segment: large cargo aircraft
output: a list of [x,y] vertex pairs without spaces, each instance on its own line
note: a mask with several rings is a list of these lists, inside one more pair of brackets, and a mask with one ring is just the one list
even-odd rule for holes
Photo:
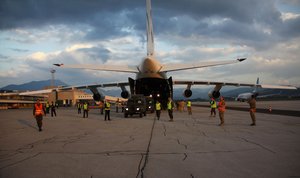
[[[186,89],[183,91],[183,95],[188,98],[192,95],[191,85],[216,85],[209,93],[210,97],[218,98],[220,95],[220,90],[224,85],[239,86],[248,86],[253,87],[253,84],[245,84],[225,82],[203,81],[189,81],[187,80],[183,81],[173,80],[172,77],[167,77],[167,73],[169,72],[214,66],[238,63],[243,61],[247,58],[242,58],[233,60],[219,61],[211,61],[198,63],[170,64],[162,64],[156,59],[154,49],[154,38],[151,8],[151,0],[146,0],[147,42],[147,54],[142,61],[140,65],[132,66],[101,65],[91,65],[85,64],[75,65],[53,64],[62,68],[87,69],[94,70],[119,72],[136,73],[136,79],[128,78],[128,81],[116,83],[86,85],[65,87],[55,89],[56,91],[61,90],[66,90],[74,88],[81,89],[90,89],[93,93],[93,98],[97,101],[103,99],[103,97],[97,88],[106,87],[120,87],[122,91],[120,95],[124,98],[128,98],[132,94],[142,94],[146,96],[152,96],[156,100],[161,100],[164,104],[170,96],[172,99],[173,91],[173,85],[187,85]],[[130,92],[126,90],[126,86],[129,86]],[[290,87],[291,90],[294,87]]]

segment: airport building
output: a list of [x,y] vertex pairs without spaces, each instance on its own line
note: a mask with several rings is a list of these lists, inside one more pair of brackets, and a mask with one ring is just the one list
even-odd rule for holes
[[60,106],[73,106],[77,104],[75,103],[82,102],[94,102],[92,93],[91,95],[81,90],[75,89],[71,89],[73,90],[55,92],[55,91],[49,94],[48,97],[48,101],[49,103],[53,102],[57,102],[59,105]]
[[20,91],[1,91],[0,96],[0,109],[22,108],[31,108],[37,99],[38,99],[43,103],[49,102],[50,103],[55,102],[53,103],[58,103],[59,106],[72,106],[76,105],[77,102],[87,102],[92,103],[94,102],[92,93],[91,95],[81,90],[75,89],[72,90],[55,92],[52,92],[48,94],[30,95],[31,96],[24,95],[20,95]]
[[9,109],[26,108],[33,107],[33,105],[38,98],[44,104],[48,97],[47,95],[33,96],[25,96],[19,95],[19,92],[17,91],[1,91],[0,94],[0,109]]

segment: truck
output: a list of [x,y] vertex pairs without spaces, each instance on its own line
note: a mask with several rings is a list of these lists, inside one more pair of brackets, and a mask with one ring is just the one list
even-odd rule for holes
[[126,105],[124,109],[124,117],[126,118],[129,116],[127,115],[133,116],[134,114],[138,114],[140,118],[141,117],[146,116],[146,109],[147,105],[146,103],[146,99],[144,95],[132,95],[128,100]]

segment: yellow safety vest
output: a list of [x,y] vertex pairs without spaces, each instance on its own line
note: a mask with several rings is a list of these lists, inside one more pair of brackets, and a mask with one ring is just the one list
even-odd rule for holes
[[211,104],[211,108],[216,108],[217,106],[217,105],[216,101],[214,101],[212,100],[210,104]]
[[191,101],[188,101],[187,103],[187,107],[191,107]]
[[161,104],[160,103],[156,103],[156,110],[161,110]]
[[109,102],[106,102],[105,105],[105,110],[110,110],[110,106],[111,106]]
[[88,110],[88,104],[84,104],[83,107],[84,110]]
[[172,104],[172,102],[170,100],[167,105],[167,109],[169,110],[173,109]]

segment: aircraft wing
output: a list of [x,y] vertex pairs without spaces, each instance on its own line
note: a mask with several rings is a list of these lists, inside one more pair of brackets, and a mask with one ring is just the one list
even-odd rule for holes
[[123,72],[134,73],[138,73],[138,69],[137,66],[133,66],[117,65],[101,65],[83,64],[73,65],[57,64],[53,64],[53,65],[64,68],[82,69],[96,70],[109,71]]
[[176,85],[211,85],[228,86],[234,86],[238,87],[242,86],[249,87],[255,87],[269,89],[297,89],[296,87],[287,85],[264,85],[258,84],[240,83],[227,82],[209,81],[197,81],[179,80],[173,80],[173,84]]
[[54,91],[62,91],[76,89],[85,89],[96,88],[101,87],[99,88],[112,87],[116,87],[127,86],[130,84],[127,82],[117,82],[115,83],[96,84],[82,85],[72,86],[60,86],[56,88],[47,89],[31,91],[27,91],[19,93],[19,95],[26,96],[43,96],[43,94],[48,94]]
[[116,87],[127,86],[130,84],[127,82],[116,82],[114,83],[97,84],[91,84],[85,85],[69,86],[65,86],[57,88],[59,90],[64,90],[79,89],[85,89],[96,88],[100,87],[98,88],[112,87]]
[[183,70],[199,68],[215,66],[222,65],[231,64],[241,62],[245,60],[246,60],[246,58],[243,58],[234,60],[214,61],[211,61],[195,63],[185,64],[167,64],[163,65],[160,71],[161,72],[167,72]]

